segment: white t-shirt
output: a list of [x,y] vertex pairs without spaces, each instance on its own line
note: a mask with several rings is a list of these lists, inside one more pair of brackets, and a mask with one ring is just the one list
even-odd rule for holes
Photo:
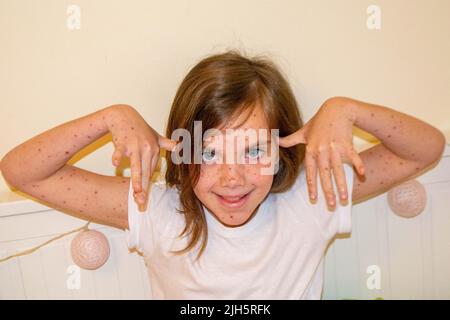
[[318,177],[318,202],[314,204],[310,203],[307,188],[305,171],[303,166],[293,187],[284,193],[269,194],[261,204],[255,216],[243,226],[232,228],[223,225],[205,208],[208,227],[208,241],[206,249],[197,263],[195,260],[198,248],[183,255],[176,255],[169,252],[186,248],[187,237],[177,238],[185,225],[184,216],[175,210],[180,207],[178,191],[163,184],[153,184],[150,194],[150,202],[146,212],[140,212],[134,200],[132,185],[130,184],[128,203],[128,212],[129,230],[125,230],[129,249],[136,248],[144,257],[149,276],[153,299],[320,299],[323,285],[323,269],[324,253],[329,242],[337,233],[349,233],[351,229],[351,205],[353,182],[353,167],[344,163],[349,198],[347,206],[341,205],[338,197],[335,211],[328,211]]

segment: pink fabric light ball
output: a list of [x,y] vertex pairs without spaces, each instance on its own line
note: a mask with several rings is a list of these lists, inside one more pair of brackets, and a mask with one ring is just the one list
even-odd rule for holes
[[94,270],[99,268],[105,264],[109,257],[110,251],[109,242],[103,233],[94,230],[81,231],[76,237],[74,237],[71,243],[71,253],[74,263],[81,268],[89,270]]
[[388,203],[392,211],[399,216],[406,218],[412,218],[420,214],[424,209],[426,205],[427,198],[426,191],[424,187],[421,183],[416,180],[410,180],[392,189],[388,193]]

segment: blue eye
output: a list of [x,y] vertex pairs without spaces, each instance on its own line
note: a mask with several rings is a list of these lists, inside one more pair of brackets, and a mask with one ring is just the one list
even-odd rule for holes
[[264,150],[257,148],[253,148],[249,150],[248,153],[251,158],[257,158],[261,157],[264,153]]
[[203,152],[202,157],[204,162],[210,162],[214,160],[216,155],[214,150],[209,149],[205,149]]

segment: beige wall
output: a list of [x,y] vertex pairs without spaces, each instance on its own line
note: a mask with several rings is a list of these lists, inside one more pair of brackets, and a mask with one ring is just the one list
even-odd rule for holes
[[[309,119],[326,98],[335,95],[343,95],[388,106],[425,120],[441,129],[450,138],[450,0],[388,0],[368,1],[364,0],[240,1],[182,1],[30,0],[0,0],[0,120],[0,157],[16,145],[47,129],[111,104],[126,103],[135,106],[156,130],[163,131],[171,102],[178,85],[187,71],[203,56],[229,48],[246,49],[248,53],[268,53],[284,69],[299,100],[305,120]],[[115,174],[110,159],[113,151],[112,144],[108,143],[76,164],[102,174]],[[372,3],[381,8],[381,30],[368,30],[366,8]],[[72,31],[67,28],[67,6],[77,4],[81,10],[81,29]],[[0,181],[0,192],[7,192],[7,185]]]

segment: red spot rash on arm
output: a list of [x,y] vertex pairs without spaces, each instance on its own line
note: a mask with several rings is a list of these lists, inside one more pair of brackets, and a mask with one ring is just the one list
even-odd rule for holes
[[358,203],[388,190],[393,186],[420,174],[427,168],[437,163],[441,158],[445,145],[445,137],[438,129],[423,121],[411,116],[386,107],[343,97],[330,98],[333,107],[341,108],[343,113],[352,120],[353,125],[375,136],[381,143],[359,153],[367,172],[364,176],[355,175],[353,190],[353,202]]
[[368,103],[345,97],[337,97],[331,99],[337,106],[341,106],[353,121],[355,126],[373,135],[392,152],[402,159],[419,162],[424,165],[428,165],[441,157],[445,144],[445,138],[441,131],[429,124],[417,118],[384,106]]

